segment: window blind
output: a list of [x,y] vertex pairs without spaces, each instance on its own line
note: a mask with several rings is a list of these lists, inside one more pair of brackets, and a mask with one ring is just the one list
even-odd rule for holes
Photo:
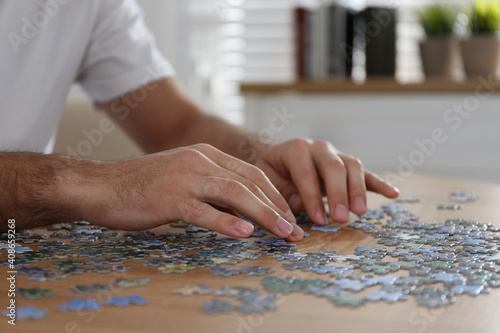
[[[418,41],[425,36],[418,22],[416,11],[427,5],[436,2],[427,0],[400,0],[384,1],[368,0],[332,1],[310,0],[281,0],[277,1],[261,0],[204,0],[210,3],[209,7],[213,8],[218,27],[217,32],[211,35],[217,38],[217,42],[212,44],[213,52],[209,52],[214,63],[210,81],[212,97],[216,100],[215,106],[223,115],[233,114],[236,122],[241,122],[244,103],[238,88],[240,83],[289,82],[295,81],[293,9],[298,5],[314,8],[321,4],[334,2],[359,9],[365,6],[389,6],[397,9],[396,44],[396,78],[401,82],[415,82],[423,79],[418,46]],[[354,58],[353,74],[357,80],[363,80],[364,56],[358,53]],[[461,7],[471,3],[467,0],[442,0],[440,3]],[[192,0],[195,7],[199,7],[200,0]],[[206,30],[206,24],[198,28]]]

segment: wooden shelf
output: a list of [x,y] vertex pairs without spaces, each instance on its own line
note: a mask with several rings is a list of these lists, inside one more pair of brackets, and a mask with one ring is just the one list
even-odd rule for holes
[[[241,84],[241,93],[250,93],[271,94],[287,92],[306,93],[339,93],[343,94],[370,93],[427,93],[431,94],[436,93],[475,93],[478,88],[482,86],[481,93],[490,92],[486,86],[488,78],[477,79],[460,82],[436,79],[418,83],[403,84],[391,79],[370,79],[360,84],[349,81],[301,81],[290,83],[257,83]],[[493,93],[500,93],[500,82],[495,82]]]

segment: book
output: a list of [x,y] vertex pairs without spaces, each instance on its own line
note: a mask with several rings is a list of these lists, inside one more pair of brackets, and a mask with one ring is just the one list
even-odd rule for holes
[[345,59],[345,64],[346,68],[345,72],[347,77],[352,77],[353,59],[356,27],[360,25],[360,17],[359,12],[353,9],[348,8],[346,11],[345,43],[341,49],[342,49]]
[[347,62],[349,62],[349,57],[352,62],[352,42],[349,46],[346,39],[347,35],[347,10],[345,7],[334,4],[329,5],[324,9],[328,12],[326,25],[327,29],[326,34],[327,51],[325,60],[326,62],[327,78],[345,78],[347,71]]
[[298,80],[310,79],[319,80],[336,79],[350,77],[352,73],[353,63],[353,53],[356,38],[359,38],[359,32],[364,30],[364,17],[359,12],[346,7],[335,4],[325,4],[313,9],[298,7],[293,11],[294,21],[295,74]]
[[294,9],[294,32],[295,60],[295,70],[296,78],[300,80],[306,79],[309,75],[307,69],[307,51],[309,47],[308,42],[308,28],[310,11],[303,7],[298,7]]
[[364,10],[365,24],[364,32],[365,36],[366,70],[367,77],[374,76],[394,76],[396,67],[396,13],[394,9],[382,7],[369,7]]
[[310,46],[308,52],[309,53],[308,60],[308,70],[311,79],[318,80],[324,80],[328,78],[327,55],[329,44],[327,29],[328,23],[328,15],[329,15],[327,6],[323,5],[312,11],[309,33]]

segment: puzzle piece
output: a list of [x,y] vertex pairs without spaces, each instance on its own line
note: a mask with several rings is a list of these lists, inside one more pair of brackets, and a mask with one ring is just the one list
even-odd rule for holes
[[336,232],[341,229],[339,227],[321,226],[319,226],[315,225],[311,227],[311,231],[329,232]]
[[17,295],[25,297],[31,299],[37,299],[43,296],[51,296],[55,294],[55,290],[51,289],[30,288],[19,288],[19,289],[16,293]]
[[392,303],[403,300],[407,300],[408,299],[408,295],[402,290],[386,289],[382,288],[382,289],[374,291],[367,299],[367,300],[372,301],[379,301],[384,300],[387,302]]
[[123,297],[113,296],[107,299],[100,304],[105,305],[107,306],[110,305],[121,307],[123,307],[128,306],[132,304],[137,305],[142,305],[147,304],[147,300],[142,297],[138,295],[128,295],[130,296]]
[[112,284],[117,287],[122,288],[129,288],[136,287],[145,286],[149,283],[150,279],[148,278],[118,278],[113,280]]
[[336,286],[344,290],[350,290],[358,292],[366,288],[366,285],[360,280],[356,280],[344,278],[345,279],[336,280],[334,283]]
[[265,268],[261,266],[245,266],[239,271],[246,276],[253,276],[257,275],[259,276],[271,273],[272,273],[276,270],[273,268]]
[[450,193],[450,201],[461,202],[469,202],[477,200],[477,195],[472,191],[455,191]]
[[[31,306],[25,306],[23,307],[18,307],[15,312],[15,319],[22,321],[32,319],[36,320],[40,320],[46,317],[48,313],[48,311],[44,309],[39,309],[35,307]],[[9,315],[12,313],[8,310],[5,310],[1,313],[6,317],[13,318]]]
[[222,288],[215,291],[215,295],[220,296],[236,297],[247,293],[256,293],[258,288],[254,287],[233,286],[227,286],[227,285],[223,287]]
[[182,274],[195,269],[196,267],[192,265],[180,264],[172,264],[174,265],[170,265],[159,267],[158,269],[161,273],[165,274],[169,274],[174,273]]
[[217,299],[213,299],[215,300],[207,301],[203,302],[202,309],[205,313],[214,314],[229,312],[233,311],[233,306],[231,302],[224,301]]
[[399,197],[395,199],[396,204],[397,203],[417,203],[421,201],[417,198],[411,197]]
[[216,267],[210,268],[210,273],[211,271],[214,275],[219,276],[229,277],[235,275],[237,275],[241,273],[240,271],[230,267],[218,266],[214,266]]
[[329,296],[328,299],[337,305],[341,306],[345,306],[358,307],[362,305],[368,300],[364,297],[359,297],[354,295],[342,293],[337,295]]
[[102,306],[97,300],[89,298],[90,299],[81,299],[75,298],[70,301],[61,305],[58,307],[59,311],[77,311],[88,310],[95,311],[102,307]]
[[485,286],[483,285],[478,285],[466,284],[462,285],[459,284],[455,285],[451,288],[451,292],[455,294],[461,294],[466,293],[470,295],[475,296],[479,295],[481,293],[485,293],[489,292],[489,288],[485,288]]
[[212,292],[212,290],[206,285],[200,285],[192,286],[186,285],[186,286],[176,289],[172,290],[173,295],[174,294],[179,294],[185,296],[191,296],[195,294],[204,295],[213,293]]
[[452,291],[447,289],[441,290],[439,288],[431,287],[425,287],[425,288],[412,291],[412,293],[416,294],[417,304],[432,308],[444,306],[449,305],[455,302],[454,295]]

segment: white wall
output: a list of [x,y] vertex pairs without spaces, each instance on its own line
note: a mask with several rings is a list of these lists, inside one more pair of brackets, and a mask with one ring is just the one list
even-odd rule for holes
[[[464,94],[367,94],[360,95],[320,94],[300,95],[296,94],[280,94],[276,95],[249,95],[246,112],[253,130],[258,132],[265,128],[273,128],[271,120],[277,111],[283,110],[295,117],[283,130],[273,131],[276,140],[281,140],[297,137],[306,137],[329,140],[340,150],[360,158],[367,168],[379,171],[396,170],[400,167],[404,172],[408,167],[401,167],[404,159],[418,172],[423,172],[483,181],[500,183],[500,96],[496,95],[480,102],[476,110],[471,112],[468,118],[455,114],[446,114],[454,104],[467,104],[471,96]],[[432,132],[439,127],[447,138],[443,143],[431,144]],[[420,148],[415,141],[427,142],[427,148]],[[426,149],[430,151],[420,160]],[[459,127],[457,118],[462,119]]]

